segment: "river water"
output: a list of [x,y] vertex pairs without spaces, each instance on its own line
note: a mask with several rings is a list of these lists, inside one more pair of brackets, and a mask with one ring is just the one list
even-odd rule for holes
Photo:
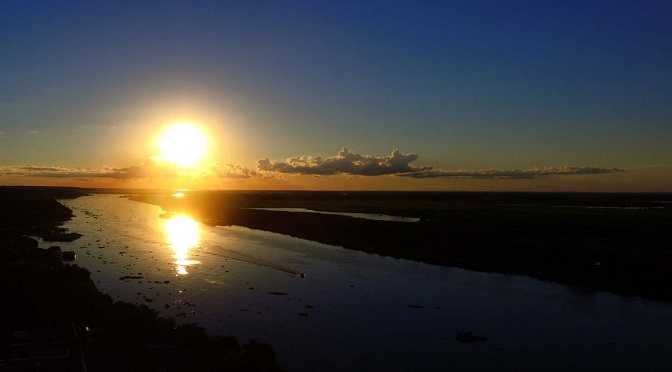
[[[412,370],[416,371],[505,370],[669,370],[672,366],[672,305],[582,289],[516,276],[473,272],[374,255],[242,227],[207,226],[180,215],[160,219],[161,208],[112,195],[95,195],[61,201],[77,215],[63,226],[85,236],[71,243],[61,243],[62,249],[76,251],[78,264],[89,269],[98,288],[115,299],[144,304],[182,322],[196,322],[214,334],[233,335],[243,342],[251,338],[272,344],[280,365],[288,371]],[[473,342],[461,342],[455,337],[466,332],[487,339]]]

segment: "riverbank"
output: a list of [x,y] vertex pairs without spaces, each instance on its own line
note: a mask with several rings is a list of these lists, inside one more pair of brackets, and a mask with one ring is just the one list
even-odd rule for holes
[[[672,278],[672,230],[671,195],[619,194],[485,193],[411,193],[261,192],[194,192],[182,198],[144,194],[131,199],[158,205],[167,211],[188,213],[206,223],[217,225],[235,225],[278,233],[376,254],[480,271],[517,274],[588,288],[672,302],[672,294],[667,285]],[[333,212],[353,212],[383,214],[420,218],[420,222],[412,223],[367,220],[335,215],[258,210],[247,208],[302,208]]]
[[[3,301],[7,306],[0,307],[0,359],[2,367],[33,368],[35,363],[56,370],[83,370],[82,361],[92,370],[100,371],[115,370],[252,370],[277,371],[274,352],[269,345],[253,341],[240,345],[234,337],[209,337],[202,328],[193,324],[177,325],[173,319],[159,316],[157,312],[143,305],[136,305],[114,300],[97,290],[87,270],[76,265],[64,265],[60,259],[48,250],[39,248],[37,241],[27,236],[53,241],[74,239],[76,234],[57,227],[72,216],[72,211],[58,203],[55,199],[76,198],[86,194],[84,190],[60,188],[22,187],[0,187],[0,284],[4,290]],[[22,358],[19,345],[32,344],[32,353],[44,351],[44,360]],[[57,358],[49,353],[57,344],[64,349]],[[44,337],[26,339],[27,335],[49,335],[49,344],[44,344]]]

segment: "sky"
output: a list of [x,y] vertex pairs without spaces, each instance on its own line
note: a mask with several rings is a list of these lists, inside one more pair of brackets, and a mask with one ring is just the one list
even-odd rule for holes
[[[672,192],[672,3],[668,1],[304,1],[56,1],[2,0],[0,10],[0,185],[67,185],[72,186],[213,189],[262,189]],[[156,144],[167,129],[178,123],[191,123],[207,136],[207,150],[199,164],[185,169],[161,160]]]

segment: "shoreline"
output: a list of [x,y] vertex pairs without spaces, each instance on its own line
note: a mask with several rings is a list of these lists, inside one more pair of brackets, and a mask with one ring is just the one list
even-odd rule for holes
[[[84,370],[86,365],[96,370],[162,370],[173,368],[181,370],[203,369],[279,371],[271,345],[251,340],[241,345],[233,336],[209,336],[202,327],[191,323],[178,325],[173,318],[164,317],[146,306],[113,300],[96,288],[86,268],[63,263],[60,258],[48,249],[39,248],[38,242],[29,236],[42,238],[48,241],[71,241],[81,236],[59,227],[72,217],[72,211],[55,199],[76,198],[88,194],[82,189],[37,187],[0,187],[0,284],[5,290],[5,301],[12,306],[0,306],[0,357],[5,367],[34,369],[41,363],[48,367]],[[28,345],[35,357],[28,359],[15,357],[22,352],[18,345]],[[57,357],[52,356],[54,344],[63,350]],[[56,341],[44,345],[43,337],[47,337]]]

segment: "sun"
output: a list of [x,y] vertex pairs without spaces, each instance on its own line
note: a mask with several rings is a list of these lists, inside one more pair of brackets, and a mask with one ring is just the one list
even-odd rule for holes
[[196,126],[189,124],[177,124],[167,129],[160,137],[156,145],[159,150],[159,154],[157,158],[160,161],[165,161],[173,163],[179,167],[184,168],[194,167],[205,154],[207,146],[206,138],[203,132]]

